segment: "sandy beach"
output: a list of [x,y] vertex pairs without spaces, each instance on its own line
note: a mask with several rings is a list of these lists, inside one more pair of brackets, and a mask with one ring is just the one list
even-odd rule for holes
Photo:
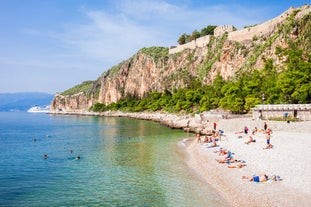
[[[246,126],[251,130],[256,126],[261,130],[263,127],[263,121],[254,121],[249,118],[241,118],[239,119],[222,119],[217,122],[218,128],[224,130],[226,136],[222,140],[218,142],[219,147],[212,148],[208,148],[209,144],[198,143],[195,138],[187,142],[187,151],[189,156],[188,163],[190,168],[208,183],[215,187],[223,197],[225,199],[234,206],[311,206],[311,181],[309,177],[311,168],[310,160],[311,136],[311,122],[295,122],[289,123],[283,122],[267,121],[268,126],[272,129],[271,139],[272,149],[263,149],[266,145],[265,133],[257,133],[253,136],[256,141],[249,144],[244,144],[250,137],[242,133],[236,134]],[[231,169],[226,166],[229,164],[220,164],[214,159],[220,159],[225,157],[213,152],[221,147],[234,153],[234,159],[246,161],[246,166],[242,168],[235,168]],[[277,175],[281,177],[282,181],[272,181],[257,183],[241,179],[245,175],[250,176],[257,174]],[[211,122],[206,128],[213,128]],[[229,165],[235,165],[234,163]]]
[[[249,117],[243,118],[219,119],[209,120],[203,123],[190,116],[181,116],[164,113],[133,113],[113,112],[95,113],[84,112],[71,114],[103,116],[126,117],[155,121],[172,128],[182,129],[186,131],[196,133],[200,131],[204,134],[208,134],[213,127],[213,123],[217,122],[217,130],[221,129],[225,132],[222,140],[217,142],[218,147],[209,148],[210,143],[198,143],[195,135],[190,139],[184,141],[186,147],[187,161],[190,170],[201,178],[208,184],[213,186],[224,199],[233,206],[252,206],[265,207],[278,206],[282,207],[311,206],[311,179],[309,178],[311,170],[310,158],[311,154],[311,121],[295,122],[288,123],[284,121],[267,121],[268,127],[272,129],[271,139],[272,149],[263,149],[266,145],[266,134],[258,132],[252,137],[257,141],[249,144],[245,144],[254,128],[263,129],[264,121],[260,120],[253,120]],[[234,153],[234,159],[245,161],[246,166],[242,168],[227,168],[228,164],[220,164],[214,159],[221,159],[225,157],[213,152],[221,148],[227,149]],[[256,183],[242,179],[242,176],[250,176],[259,174],[278,175],[283,180],[279,181],[272,181]],[[241,133],[246,125],[249,129],[249,135],[245,135]]]

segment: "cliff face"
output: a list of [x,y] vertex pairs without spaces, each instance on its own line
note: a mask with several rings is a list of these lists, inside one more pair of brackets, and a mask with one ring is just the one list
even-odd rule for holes
[[96,101],[95,102],[91,100],[83,93],[79,93],[71,96],[65,96],[60,94],[56,94],[51,104],[51,111],[54,112],[85,112],[85,110],[92,106]]
[[[98,102],[108,104],[115,102],[127,96],[142,97],[150,91],[173,91],[178,88],[187,86],[192,80],[196,79],[201,81],[205,84],[210,84],[218,73],[227,79],[237,76],[242,72],[263,68],[266,59],[272,59],[274,64],[281,68],[285,59],[275,54],[276,47],[286,48],[288,44],[288,40],[298,38],[302,32],[299,24],[287,23],[296,19],[297,21],[307,15],[310,15],[311,10],[308,5],[298,9],[290,9],[278,17],[257,26],[246,29],[230,32],[220,36],[211,36],[208,40],[208,44],[194,49],[185,49],[181,52],[173,54],[168,54],[168,49],[161,48],[166,51],[166,55],[158,57],[146,50],[142,49],[132,57],[116,66],[113,67],[101,75],[98,79],[88,86],[87,90],[70,93],[57,94],[51,104],[51,112],[55,113],[60,112],[83,112],[88,110],[90,106]],[[150,51],[155,48],[149,48]]]

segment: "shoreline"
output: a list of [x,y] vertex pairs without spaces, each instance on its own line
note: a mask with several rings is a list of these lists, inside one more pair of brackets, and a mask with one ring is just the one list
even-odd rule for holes
[[[130,112],[112,111],[97,113],[99,112],[92,112],[83,111],[79,112],[49,112],[46,114],[55,115],[70,115],[93,116],[118,117],[123,117],[144,120],[152,121],[157,122],[165,126],[175,129],[181,129],[186,132],[197,133],[201,133],[201,135],[209,135],[213,127],[213,122],[217,123],[217,128],[220,129],[231,132],[242,131],[245,125],[247,125],[249,129],[253,129],[256,125],[258,127],[263,125],[264,120],[252,120],[252,118],[248,117],[241,116],[240,118],[232,118],[222,119],[218,117],[210,117],[209,121],[200,122],[190,115],[178,115],[162,112]],[[311,121],[303,121],[287,123],[284,121],[272,121],[266,120],[269,122],[269,126],[272,130],[277,131],[300,132],[311,133]],[[308,123],[307,126],[300,123]]]
[[[237,132],[242,131],[245,125],[251,130],[256,126],[261,129],[263,125],[263,121],[259,120],[254,121],[250,118],[218,119],[211,120],[203,124],[199,122],[192,117],[186,115],[181,116],[165,113],[130,113],[116,112],[94,113],[87,112],[85,113],[48,113],[54,115],[76,115],[93,116],[124,117],[145,120],[154,121],[171,128],[181,129],[187,132],[207,134],[212,128],[213,122],[217,121],[217,129],[223,130],[225,135],[224,139],[218,142],[219,147],[215,148],[207,148],[206,144],[199,144],[195,138],[186,142],[187,163],[190,169],[207,183],[214,187],[223,198],[234,206],[311,206],[311,181],[309,177],[311,166],[309,159],[311,143],[311,121],[295,122],[288,123],[276,121],[267,121],[268,127],[272,129],[271,143],[275,146],[271,149],[262,150],[265,145],[265,135],[261,133],[254,134],[257,143],[252,143],[248,145],[244,144],[248,137],[238,138]],[[221,158],[214,150],[218,149],[221,147],[231,150],[235,153],[235,159],[246,160],[246,166],[238,169],[231,169],[227,168],[226,164],[220,164],[214,160]],[[243,175],[261,174],[259,173],[274,174],[278,175],[284,180],[270,183],[256,183],[247,181],[242,179]],[[201,127],[206,127],[203,131]]]

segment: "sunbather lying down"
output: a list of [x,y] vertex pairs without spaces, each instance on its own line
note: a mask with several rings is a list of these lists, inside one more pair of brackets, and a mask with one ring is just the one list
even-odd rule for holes
[[235,163],[245,163],[245,161],[243,160],[239,160],[232,158],[227,158],[223,159],[217,159],[215,160],[219,163],[228,163],[226,164]]
[[220,150],[214,150],[214,153],[220,153],[217,155],[229,155],[227,156],[232,157],[233,152],[232,154],[231,151],[226,149],[220,148],[218,149]]
[[246,176],[242,176],[242,179],[245,179],[249,181],[259,182],[263,182],[268,180],[268,176],[265,174],[259,174],[261,175]]
[[265,174],[259,174],[261,175],[246,176],[242,176],[242,179],[245,179],[249,181],[258,182],[264,182],[270,180],[274,181],[278,181],[283,180],[279,177],[281,176],[276,175],[268,176]]
[[223,159],[217,159],[215,160],[219,163],[233,163],[238,162],[238,160],[231,158],[227,158]]
[[252,136],[250,136],[248,141],[245,142],[245,144],[249,144],[253,142],[256,142],[255,138],[254,140]]
[[238,162],[240,163],[238,163],[234,165],[229,165],[226,167],[231,168],[241,168],[247,165],[244,163]]

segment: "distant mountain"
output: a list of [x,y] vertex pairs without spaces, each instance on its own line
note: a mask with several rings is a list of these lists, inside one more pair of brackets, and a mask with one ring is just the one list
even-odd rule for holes
[[26,111],[33,106],[38,105],[38,106],[49,105],[51,102],[54,96],[53,94],[44,93],[30,92],[26,92],[24,93],[0,93],[0,111]]

